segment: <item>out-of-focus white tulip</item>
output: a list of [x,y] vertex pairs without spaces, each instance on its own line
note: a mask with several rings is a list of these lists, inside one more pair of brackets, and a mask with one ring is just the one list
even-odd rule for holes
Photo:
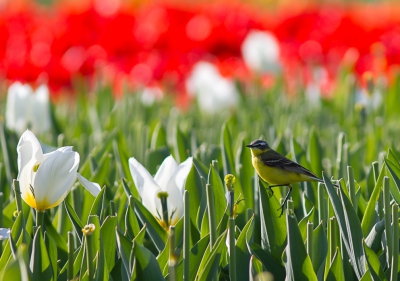
[[144,105],[148,106],[152,105],[155,101],[159,101],[161,100],[163,96],[163,92],[162,91],[159,87],[155,86],[151,86],[153,87],[146,87],[141,93],[141,100]]
[[28,127],[37,134],[47,132],[51,127],[50,105],[49,100],[49,91],[46,85],[42,85],[34,91],[29,85],[16,82],[9,86],[6,107],[6,125],[8,129],[16,131],[18,134],[22,134]]
[[226,108],[235,107],[239,100],[239,95],[233,82],[229,79],[222,77],[217,68],[213,64],[206,62],[198,62],[194,66],[190,76],[186,81],[186,88],[188,93],[193,96],[197,96],[197,98],[200,109],[208,113],[215,113]]
[[72,147],[62,147],[52,152],[44,154],[38,140],[31,131],[26,130],[20,139],[17,147],[18,157],[18,178],[22,199],[30,206],[38,211],[42,211],[59,205],[67,195],[78,177],[82,185],[95,196],[100,192],[100,186],[87,180],[77,172],[79,164],[80,158],[77,152],[72,151]]
[[0,241],[3,240],[8,239],[10,236],[10,229],[6,228],[0,228]]
[[129,166],[132,177],[142,199],[143,204],[156,218],[162,226],[166,229],[171,225],[175,225],[183,215],[184,204],[183,199],[184,188],[187,177],[193,164],[192,156],[190,157],[179,165],[178,165],[173,157],[169,156],[163,161],[154,178],[150,174],[135,158],[131,157],[129,160]]
[[244,61],[248,68],[256,72],[277,72],[280,68],[280,51],[279,44],[276,38],[273,33],[267,31],[251,30],[247,35],[245,39],[242,44],[241,48],[242,54]]

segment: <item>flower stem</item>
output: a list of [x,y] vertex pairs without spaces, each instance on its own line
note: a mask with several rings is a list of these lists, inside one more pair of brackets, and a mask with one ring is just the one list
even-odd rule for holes
[[184,276],[184,281],[189,281],[190,275],[190,266],[189,262],[190,250],[190,215],[189,211],[190,209],[189,192],[186,190],[184,194],[184,223],[183,244],[183,261],[184,273],[183,278]]
[[392,218],[393,238],[393,249],[395,250],[393,254],[391,268],[391,276],[390,280],[398,280],[398,254],[397,250],[399,247],[399,231],[398,222],[399,218],[398,211],[399,207],[397,203],[395,203],[392,207]]
[[92,244],[92,236],[90,235],[85,235],[85,236],[86,256],[87,260],[88,280],[91,281],[95,279],[93,279],[94,275],[93,261]]
[[175,254],[175,228],[174,226],[170,226],[169,231],[169,240],[170,244],[169,251],[169,281],[176,281],[176,270],[177,258]]
[[44,217],[45,211],[40,211],[36,210],[36,227],[39,227],[40,226],[42,231],[43,231],[43,227]]
[[235,238],[235,220],[233,216],[229,218],[229,223],[228,228],[229,226],[229,276],[231,281],[236,281],[236,257]]

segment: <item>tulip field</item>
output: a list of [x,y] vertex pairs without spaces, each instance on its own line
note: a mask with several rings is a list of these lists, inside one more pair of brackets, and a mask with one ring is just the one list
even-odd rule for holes
[[[398,67],[398,6],[357,4],[341,7],[277,8],[273,18],[263,17],[261,11],[237,4],[187,6],[179,4],[146,3],[139,8],[128,5],[112,6],[121,1],[89,1],[81,6],[65,3],[44,8],[35,4],[0,7],[0,39],[7,43],[0,54],[0,281],[53,281],[60,280],[137,281],[180,280],[184,281],[377,280],[400,280],[399,241],[400,167],[400,73]],[[286,186],[270,188],[256,173],[248,144],[257,139],[267,140],[271,148],[315,173],[323,182],[296,182],[282,216],[279,208],[288,190]]]

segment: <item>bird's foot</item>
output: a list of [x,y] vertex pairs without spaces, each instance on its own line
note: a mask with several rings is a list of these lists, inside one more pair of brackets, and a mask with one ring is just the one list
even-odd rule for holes
[[270,199],[272,196],[273,198],[274,192],[270,186],[269,189],[269,195],[268,193]]
[[281,215],[280,213],[279,218],[283,215],[285,207],[285,203],[284,203],[280,206],[281,207],[277,209],[277,211],[281,210]]

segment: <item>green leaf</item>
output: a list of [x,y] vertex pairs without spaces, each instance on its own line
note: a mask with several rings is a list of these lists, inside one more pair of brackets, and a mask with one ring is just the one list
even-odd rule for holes
[[246,147],[247,141],[244,137],[241,142],[241,146],[240,146],[236,156],[236,171],[240,181],[241,185],[240,191],[239,189],[238,191],[235,185],[235,195],[241,192],[244,199],[244,204],[246,208],[254,209],[254,188],[252,183],[252,179],[254,175],[254,169],[252,165],[252,160],[250,149]]
[[370,273],[373,278],[373,280],[387,280],[386,276],[383,270],[380,262],[377,256],[373,250],[367,246],[365,242],[363,242],[364,249],[366,254],[368,266]]
[[175,158],[179,164],[180,163],[183,162],[190,154],[188,152],[190,148],[186,139],[186,138],[179,128],[179,126],[176,126],[175,129],[173,141],[174,153]]
[[105,247],[102,237],[102,242],[100,242],[100,249],[97,253],[97,262],[95,276],[95,280],[98,281],[108,281],[110,276],[109,271],[106,260],[106,256]]
[[136,216],[134,210],[134,204],[135,206],[134,200],[132,196],[129,197],[129,202],[127,210],[126,208],[125,219],[125,236],[127,235],[129,236],[132,241],[136,235],[140,232],[140,227]]
[[237,240],[236,245],[236,265],[228,265],[236,267],[236,280],[246,280],[249,275],[249,267],[243,265],[248,263],[251,257],[251,253],[249,252],[248,245],[251,245],[252,241],[251,242],[254,228],[254,217],[253,215],[244,227]]
[[40,227],[39,227],[36,232],[34,237],[32,250],[30,260],[30,268],[32,275],[33,280],[41,280],[45,281],[49,280],[53,280],[53,272],[51,263],[46,247],[42,234]]
[[161,226],[152,214],[144,207],[140,201],[135,198],[134,197],[135,207],[135,211],[142,223],[142,224],[146,224],[147,231],[158,250],[158,251],[162,251],[164,249],[166,240],[167,240],[167,234],[166,232]]
[[340,187],[339,191],[340,199],[335,189],[329,179],[323,174],[324,182],[338,222],[342,240],[346,248],[355,273],[358,278],[362,277],[366,271],[365,262],[365,257],[362,243],[363,235],[361,226],[357,216],[348,197],[345,195]]
[[286,259],[285,264],[287,275],[286,280],[317,280],[316,274],[315,274],[310,257],[307,255],[302,236],[298,227],[297,221],[293,215],[286,215],[287,227],[287,246],[285,251],[286,255]]
[[57,247],[55,243],[49,235],[48,236],[46,232],[45,235],[44,239],[47,249],[51,265],[53,274],[53,280],[57,280],[57,275],[58,265],[57,260],[58,255],[57,251]]
[[313,171],[319,177],[322,173],[323,167],[322,169],[322,164],[321,160],[323,159],[323,155],[321,146],[315,129],[313,128],[311,131],[307,149],[307,158],[310,164],[311,171]]
[[[205,211],[206,207],[205,194],[205,186],[202,181],[197,170],[195,165],[193,165],[190,171],[186,180],[185,186],[185,190],[188,190],[189,194],[190,207],[189,214],[190,212],[191,229],[190,233],[191,237],[191,244],[194,245],[198,240],[200,238],[198,229],[201,227],[197,227],[197,217],[198,213],[202,215]],[[204,201],[201,200],[204,195]]]
[[82,243],[83,239],[83,232],[82,234],[83,225],[72,206],[66,201],[64,201],[64,205],[68,215],[73,225],[75,231],[81,243]]
[[100,241],[101,237],[100,232],[101,234],[100,222],[99,217],[96,215],[92,215],[94,216],[89,216],[88,220],[88,224],[94,224],[95,228],[93,233],[91,235],[92,240],[92,244],[91,249],[93,253],[93,257],[95,256],[96,252],[100,251]]
[[376,253],[378,254],[383,250],[381,245],[382,237],[385,227],[384,219],[382,219],[374,225],[371,231],[365,240],[365,244],[370,248]]
[[[265,267],[263,265],[260,260],[259,260],[253,255],[250,260],[250,261],[249,280],[252,281],[259,280],[257,277],[257,275],[262,275],[264,271],[266,271]],[[245,280],[243,279],[237,279],[240,280]]]
[[219,263],[220,257],[221,259],[221,254],[223,250],[226,245],[226,239],[227,231],[225,231],[222,235],[218,237],[216,242],[212,250],[210,252],[210,247],[207,247],[201,262],[196,276],[196,280],[201,281],[206,281],[211,279]]
[[312,222],[314,221],[314,208],[312,208],[310,212],[305,215],[301,221],[300,221],[298,226],[302,237],[303,241],[306,241],[307,233],[307,224],[309,221]]
[[230,132],[226,123],[222,126],[220,141],[222,152],[223,167],[224,175],[231,174],[235,175],[236,177],[236,172],[234,166],[234,161],[232,145],[231,146],[232,138]]
[[214,166],[210,165],[209,173],[208,178],[208,184],[212,185],[212,190],[214,194],[215,212],[216,221],[217,225],[219,224],[222,218],[225,213],[225,210],[227,205],[227,201],[225,197],[225,187],[218,173],[215,169]]
[[312,246],[313,252],[312,257],[312,263],[314,270],[317,274],[318,280],[322,280],[324,276],[324,273],[326,258],[328,251],[328,243],[326,234],[324,228],[323,222],[321,220],[321,222],[313,231],[313,242],[315,246],[313,248]]
[[150,280],[159,281],[157,280],[163,281],[165,280],[155,257],[148,249],[142,246],[134,240],[133,256],[134,254],[135,260],[131,280]]
[[389,185],[390,191],[391,194],[398,204],[400,204],[400,168],[393,163],[386,159],[385,162],[385,163],[394,182],[396,186],[392,185],[394,184]]
[[100,244],[104,244],[104,251],[106,262],[108,268],[111,269],[114,267],[115,263],[116,243],[116,239],[115,230],[117,226],[117,217],[113,216],[108,216],[104,221],[101,227],[101,239],[102,243]]
[[378,222],[378,218],[376,214],[375,207],[380,195],[382,188],[383,183],[383,179],[385,175],[385,172],[384,167],[382,167],[375,185],[372,193],[368,201],[368,205],[367,206],[361,223],[363,234],[365,237],[370,232],[374,225]]
[[92,205],[90,212],[90,216],[94,215],[100,216],[102,212],[103,207],[105,200],[105,194],[106,186],[104,186],[96,197]]
[[280,204],[275,196],[269,197],[266,190],[266,186],[263,181],[259,179],[260,205],[261,232],[262,242],[261,247],[271,254],[276,260],[280,260],[284,249],[286,246],[287,233],[286,222],[284,216],[279,216],[279,212],[277,211],[280,207]]
[[251,246],[251,250],[252,254],[256,256],[263,264],[267,271],[271,273],[274,277],[274,280],[284,280],[286,275],[285,269],[282,265],[280,260],[278,261],[272,257],[270,253],[266,251],[264,251],[261,247],[254,243],[252,243]]
[[343,264],[342,263],[342,258],[340,254],[339,248],[336,248],[336,251],[334,256],[330,267],[327,276],[326,281],[338,281],[345,280]]
[[167,147],[167,134],[165,128],[163,127],[161,122],[158,122],[155,128],[154,129],[151,140],[151,149],[153,149],[153,150],[164,146]]
[[130,259],[133,244],[129,239],[124,236],[116,229],[115,232],[116,230],[117,243],[120,257],[121,257],[124,268],[124,275],[128,277],[129,280],[132,273],[132,268],[133,264],[131,264]]

